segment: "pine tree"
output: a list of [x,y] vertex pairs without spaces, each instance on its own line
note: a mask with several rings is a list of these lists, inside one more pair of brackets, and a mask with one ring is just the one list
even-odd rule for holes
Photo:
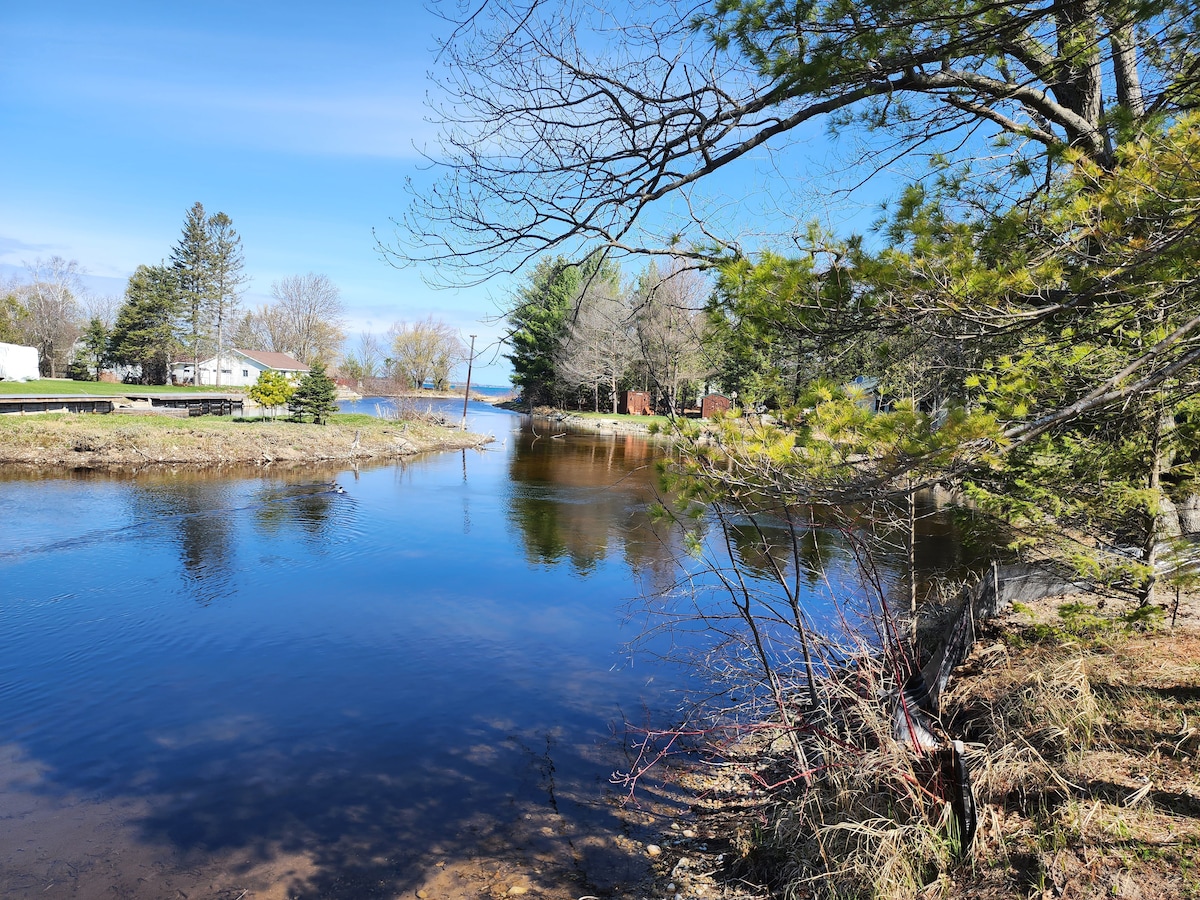
[[236,312],[240,297],[240,292],[247,280],[242,271],[244,261],[240,237],[233,228],[231,218],[223,212],[218,212],[207,220],[206,225],[212,256],[211,268],[210,317],[215,329],[215,341],[218,360],[216,375],[216,385],[221,385],[221,369],[220,360],[225,348],[226,327]]
[[172,360],[180,345],[177,332],[184,306],[176,275],[177,270],[165,265],[155,266],[140,265],[130,279],[123,303],[119,310],[109,340],[110,353],[114,362],[124,365],[141,367],[140,381],[144,384],[163,384],[168,380]]
[[99,381],[100,372],[109,359],[109,331],[98,317],[93,317],[82,333],[76,355],[76,359],[82,369],[84,377],[78,380]]
[[529,277],[529,283],[517,291],[512,309],[506,314],[512,331],[509,341],[513,351],[505,356],[513,365],[513,383],[520,387],[529,408],[556,400],[558,381],[554,356],[565,332],[570,312],[578,301],[583,284],[583,270],[562,257],[539,262]]
[[337,392],[336,386],[326,373],[324,363],[319,360],[313,363],[308,374],[303,377],[288,403],[288,407],[297,421],[303,421],[309,415],[316,424],[325,424],[329,414],[338,410],[335,400]]
[[195,384],[199,385],[199,362],[208,340],[208,312],[213,303],[214,291],[213,285],[214,253],[213,242],[204,208],[200,202],[196,202],[187,213],[183,233],[171,256],[171,261],[176,274],[180,295],[183,301],[186,332],[186,345],[192,357]]

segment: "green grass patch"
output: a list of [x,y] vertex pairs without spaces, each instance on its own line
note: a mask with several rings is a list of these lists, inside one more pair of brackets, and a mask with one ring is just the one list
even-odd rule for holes
[[329,422],[332,424],[370,427],[382,425],[387,426],[394,426],[398,423],[393,420],[382,419],[373,415],[362,413],[334,413],[329,416]]
[[18,416],[0,416],[0,431],[14,432],[43,430],[47,427],[65,426],[115,431],[123,430],[132,432],[139,429],[162,431],[216,430],[236,430],[258,427],[258,419],[234,419],[230,417],[206,416],[182,418],[170,416],[132,416],[97,414],[55,413],[41,413],[36,415]]

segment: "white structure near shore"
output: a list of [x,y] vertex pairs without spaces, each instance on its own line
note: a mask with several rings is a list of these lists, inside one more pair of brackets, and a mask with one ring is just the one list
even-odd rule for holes
[[221,355],[219,367],[217,357],[199,360],[199,380],[193,379],[193,360],[176,360],[172,368],[172,380],[178,384],[217,385],[217,373],[220,368],[220,386],[246,386],[255,384],[263,371],[277,371],[294,381],[308,373],[309,367],[284,353],[233,349]]
[[0,380],[11,381],[27,381],[40,379],[37,348],[0,342]]

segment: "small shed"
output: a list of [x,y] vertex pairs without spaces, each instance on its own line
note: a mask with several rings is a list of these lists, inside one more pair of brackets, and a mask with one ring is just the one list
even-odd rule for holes
[[624,391],[619,397],[619,413],[629,415],[653,415],[653,409],[649,392],[639,391]]
[[36,348],[14,344],[0,342],[0,380],[17,381],[24,381],[40,379],[38,352]]
[[730,410],[732,403],[730,398],[724,395],[718,394],[708,394],[701,398],[701,418],[710,418],[716,413],[720,412],[724,413]]

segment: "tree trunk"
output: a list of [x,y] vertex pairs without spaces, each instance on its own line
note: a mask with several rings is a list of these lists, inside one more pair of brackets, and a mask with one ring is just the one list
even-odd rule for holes
[[1147,510],[1147,531],[1143,548],[1143,561],[1149,570],[1147,578],[1139,592],[1139,602],[1144,606],[1153,601],[1158,578],[1155,570],[1158,560],[1158,540],[1161,529],[1161,514],[1159,501],[1161,497],[1161,478],[1164,460],[1163,446],[1166,433],[1174,427],[1174,421],[1170,414],[1162,409],[1160,404],[1156,404],[1151,430],[1149,471],[1147,481],[1153,507]]
[[1140,119],[1144,114],[1144,104],[1131,30],[1127,25],[1113,31],[1111,42],[1117,101],[1135,119]]
[[915,548],[916,538],[916,501],[910,478],[907,499],[907,552],[909,596],[910,615],[915,619],[917,612],[917,585]]
[[1074,146],[1089,146],[1093,144],[1094,131],[1099,125],[1102,107],[1102,71],[1100,54],[1097,49],[1099,0],[1068,0],[1059,7],[1056,17],[1058,62],[1055,74],[1057,82],[1051,87],[1058,101],[1092,125],[1093,134],[1085,134],[1077,128],[1066,127],[1068,142]]

